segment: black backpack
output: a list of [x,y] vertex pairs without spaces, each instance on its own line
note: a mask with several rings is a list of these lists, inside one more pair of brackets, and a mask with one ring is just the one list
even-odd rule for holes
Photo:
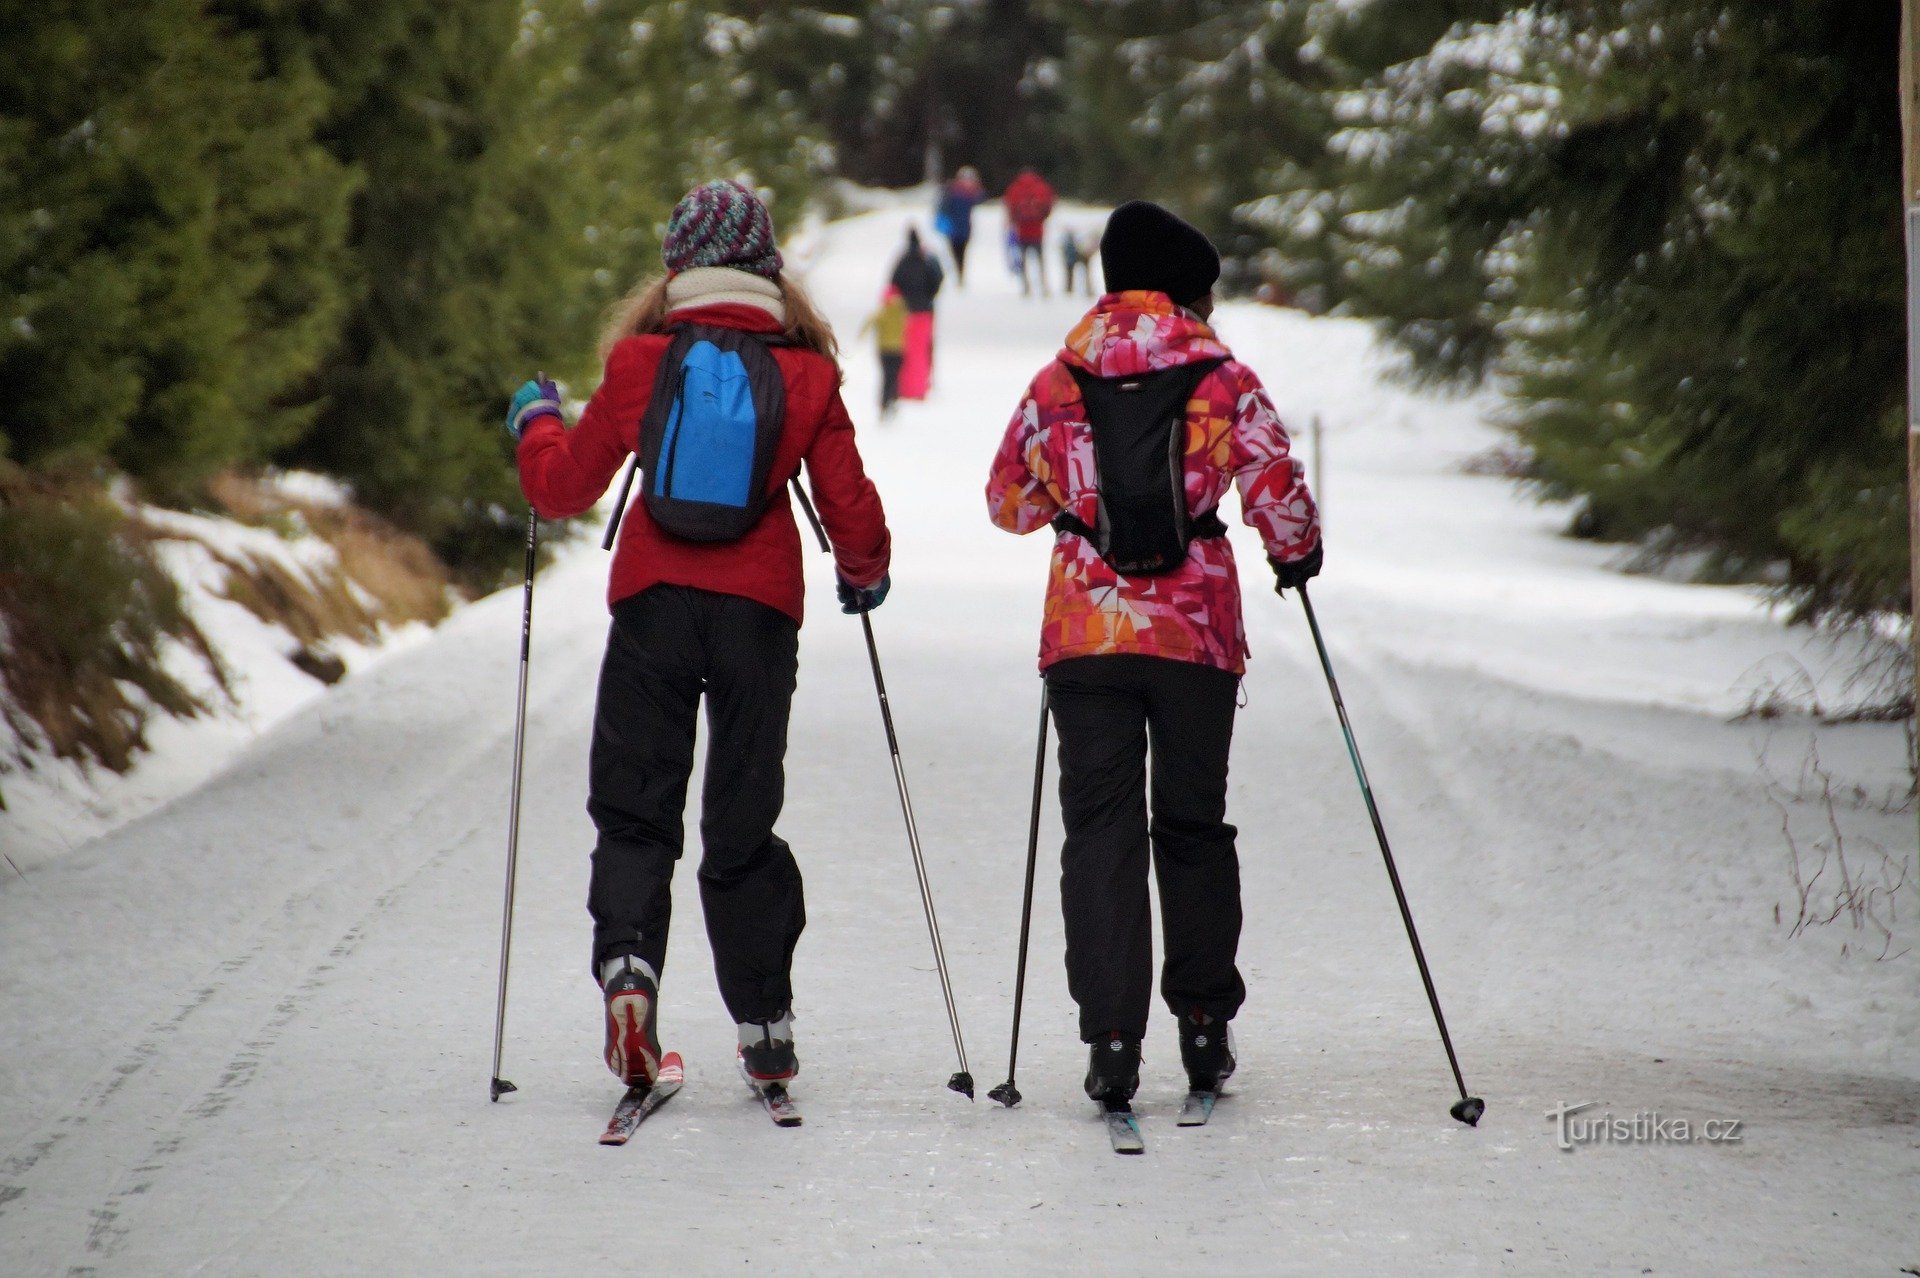
[[1189,516],[1184,483],[1187,406],[1199,385],[1225,359],[1212,359],[1146,374],[1104,379],[1070,365],[1092,430],[1099,500],[1096,526],[1092,527],[1065,511],[1053,520],[1053,528],[1084,536],[1116,572],[1127,576],[1151,576],[1175,572],[1185,561],[1189,545],[1195,538],[1224,536],[1228,530],[1215,511]]
[[757,524],[768,505],[768,480],[785,417],[785,383],[767,347],[786,344],[784,338],[717,326],[686,324],[678,326],[656,374],[652,396],[639,424],[635,464],[643,475],[643,499],[649,514],[663,530],[692,541],[721,542],[739,539]]

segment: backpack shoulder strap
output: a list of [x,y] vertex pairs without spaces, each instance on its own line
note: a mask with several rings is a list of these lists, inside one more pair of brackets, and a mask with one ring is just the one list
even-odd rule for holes
[[[1196,361],[1183,367],[1187,377],[1184,383],[1185,390],[1184,397],[1189,403],[1205,381],[1226,362],[1228,357],[1222,356]],[[1229,529],[1219,515],[1217,506],[1192,517],[1190,527],[1194,538],[1226,537]]]
[[1190,399],[1207,377],[1227,362],[1230,357],[1220,356],[1199,360],[1182,367],[1191,375],[1188,382]]

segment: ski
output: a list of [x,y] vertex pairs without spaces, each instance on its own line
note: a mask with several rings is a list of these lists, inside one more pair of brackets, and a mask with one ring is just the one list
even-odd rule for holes
[[764,1083],[751,1076],[743,1059],[740,1064],[742,1078],[761,1101],[773,1122],[780,1127],[796,1127],[802,1125],[804,1119],[782,1081]]
[[796,1127],[802,1125],[803,1118],[795,1103],[783,1084],[776,1083],[763,1087],[757,1084],[752,1085],[773,1122],[779,1127]]
[[684,1080],[683,1062],[678,1054],[670,1052],[663,1057],[657,1077],[650,1088],[630,1088],[617,1104],[611,1118],[599,1139],[599,1144],[611,1146],[623,1145],[650,1114],[679,1090]]
[[1211,1090],[1195,1090],[1189,1092],[1184,1100],[1177,1125],[1183,1127],[1194,1127],[1207,1125],[1219,1093]]
[[1104,1111],[1103,1115],[1112,1147],[1116,1154],[1139,1155],[1144,1153],[1144,1143],[1137,1120],[1128,1101],[1102,1101]]

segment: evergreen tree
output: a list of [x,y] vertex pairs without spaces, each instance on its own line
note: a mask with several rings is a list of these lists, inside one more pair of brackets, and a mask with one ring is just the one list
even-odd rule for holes
[[312,75],[273,75],[251,35],[209,18],[190,0],[128,6],[78,1],[17,8],[0,23],[10,55],[0,70],[0,281],[8,313],[0,327],[0,376],[10,388],[0,448],[31,465],[114,462],[162,494],[188,495],[199,481],[223,465],[260,458],[304,427],[282,398],[318,362],[340,302],[333,274],[351,178],[311,136],[325,97]]
[[520,0],[478,0],[450,8],[424,0],[388,0],[378,5],[250,5],[285,58],[313,65],[331,87],[332,100],[319,134],[335,158],[357,174],[348,260],[342,274],[350,299],[333,348],[305,390],[314,425],[281,459],[346,477],[362,502],[423,536],[470,585],[489,585],[514,559],[521,508],[499,415],[505,395],[549,345],[562,318],[568,228],[557,205],[561,174],[539,149],[529,108],[538,69],[521,47]]
[[[593,329],[606,305],[640,280],[660,272],[660,241],[672,206],[695,184],[717,178],[737,178],[758,189],[773,207],[782,235],[796,229],[808,195],[826,165],[818,130],[811,127],[806,94],[794,82],[804,50],[827,52],[842,43],[841,28],[787,5],[697,4],[684,0],[605,0],[591,5],[554,6],[541,11],[532,29],[532,55],[542,73],[524,104],[539,141],[541,162],[554,172],[571,258],[555,268],[565,273],[564,316],[547,348],[567,351],[566,371],[585,378],[599,371],[591,363]],[[741,15],[764,9],[757,22]]]
[[1024,166],[1035,166],[1067,190],[1080,185],[1076,159],[1061,128],[1063,107],[1061,62],[1065,49],[1065,30],[1050,10],[1021,0],[961,0],[955,3],[928,3],[924,0],[882,0],[870,7],[876,58],[883,73],[859,135],[842,140],[842,171],[860,180],[899,187],[923,180],[929,157],[942,178],[964,163],[978,167],[989,190],[997,192]]
[[1897,173],[1896,9],[1819,0],[1542,0],[1534,5],[1376,4],[1343,9],[1315,37],[1332,70],[1337,120],[1311,182],[1271,197],[1277,242],[1347,308],[1379,318],[1422,377],[1467,383],[1492,375],[1513,392],[1514,420],[1544,492],[1583,499],[1580,532],[1643,541],[1655,552],[1705,550],[1713,576],[1774,576],[1807,617],[1903,607],[1907,591],[1902,426],[1904,355]]
[[1300,171],[1320,154],[1330,126],[1330,108],[1318,91],[1326,82],[1310,39],[1313,5],[1296,0],[1253,6],[1226,0],[1119,0],[1096,8],[1055,0],[1050,9],[1070,32],[1064,77],[1068,140],[1091,195],[1113,201],[1149,197],[1169,204],[1209,233],[1227,258],[1227,289],[1240,287],[1267,245],[1264,196],[1303,186]]

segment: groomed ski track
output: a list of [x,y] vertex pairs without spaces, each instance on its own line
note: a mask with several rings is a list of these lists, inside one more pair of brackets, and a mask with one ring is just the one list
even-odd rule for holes
[[[871,350],[854,336],[898,245],[905,212],[880,210],[817,235],[810,271],[847,348],[848,396],[896,532],[895,589],[874,623],[981,1099],[971,1104],[942,1086],[955,1067],[859,627],[836,612],[825,558],[806,554],[810,587],[782,826],[807,875],[809,925],[797,963],[800,1130],[775,1130],[733,1071],[734,1032],[714,992],[688,851],[662,993],[661,1034],[687,1060],[688,1085],[617,1153],[593,1142],[620,1090],[600,1062],[598,995],[587,973],[586,733],[606,620],[596,526],[537,583],[518,907],[501,1104],[487,1103],[520,593],[515,587],[462,611],[433,638],[352,678],[191,795],[0,890],[0,1274],[176,1275],[676,1273],[1072,1273],[1139,1274],[1890,1274],[1920,1262],[1920,1083],[1914,963],[1839,959],[1832,928],[1789,944],[1770,910],[1790,898],[1780,826],[1753,756],[1762,740],[1790,776],[1805,745],[1805,722],[1728,723],[1661,680],[1733,685],[1772,630],[1717,593],[1618,578],[1495,479],[1460,474],[1459,459],[1494,442],[1479,412],[1383,387],[1356,325],[1230,307],[1222,323],[1302,436],[1311,411],[1328,415],[1328,570],[1313,592],[1469,1083],[1489,1104],[1477,1131],[1449,1119],[1450,1081],[1297,604],[1275,600],[1255,544],[1235,521],[1255,656],[1236,733],[1231,816],[1241,831],[1249,987],[1231,1093],[1205,1129],[1175,1127],[1184,1088],[1171,1020],[1157,1008],[1137,1099],[1147,1155],[1117,1159],[1079,1085],[1084,1064],[1059,961],[1055,811],[1046,813],[1016,1111],[983,1099],[1004,1069],[1038,685],[1033,673],[1046,538],[1012,539],[984,524],[979,489],[1015,397],[1084,305],[1019,301],[999,260],[997,212],[983,210],[969,291],[944,294],[934,400],[877,424]],[[1548,1110],[1591,1099],[1600,1112],[1743,1120],[1738,1145],[1556,1147]],[[1870,726],[1822,731],[1822,758],[1871,787],[1897,772],[1897,733]],[[1847,810],[1855,837],[1910,850],[1911,816]]]

